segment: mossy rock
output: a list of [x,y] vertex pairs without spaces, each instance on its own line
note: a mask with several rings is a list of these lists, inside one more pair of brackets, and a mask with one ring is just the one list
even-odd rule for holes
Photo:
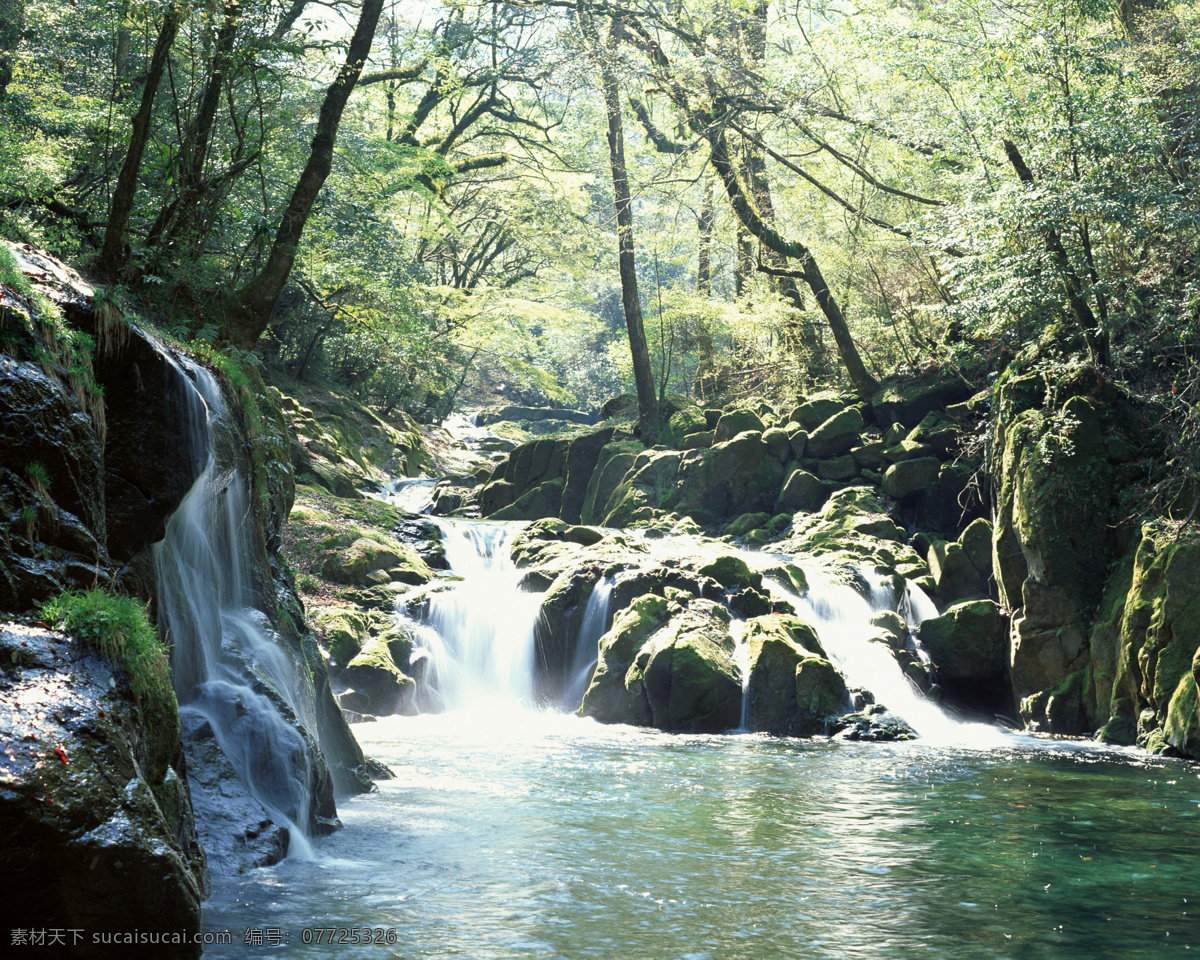
[[697,573],[711,578],[726,587],[747,587],[760,588],[762,583],[762,575],[751,570],[742,558],[726,554],[705,563],[697,568]]
[[730,440],[740,434],[750,431],[762,434],[766,428],[760,416],[755,411],[744,409],[737,409],[724,414],[718,422],[714,430],[714,444],[719,444]]
[[645,594],[636,598],[617,613],[610,628],[598,642],[598,662],[578,712],[581,716],[592,717],[602,722],[611,723],[627,722],[631,709],[630,699],[625,686],[625,677],[637,652],[646,640],[665,623],[669,615],[669,603],[663,597],[652,594]]
[[806,447],[807,455],[816,458],[827,458],[841,456],[859,444],[860,435],[864,425],[862,413],[856,406],[841,410],[815,428],[809,435]]
[[407,707],[415,690],[415,681],[404,674],[394,659],[387,637],[378,636],[371,638],[348,664],[343,672],[343,678],[357,695],[349,698],[344,693],[341,702],[356,712],[381,716],[401,712]]
[[980,599],[955,604],[938,617],[926,620],[918,627],[918,638],[938,668],[939,679],[960,680],[976,680],[989,679],[1004,673],[1007,662],[1007,620],[997,604],[989,600]]
[[788,476],[783,485],[775,505],[776,512],[785,513],[805,512],[810,513],[820,509],[829,496],[829,487],[813,474],[797,467]]
[[369,638],[369,618],[363,611],[351,606],[328,606],[311,609],[309,616],[310,621],[319,634],[332,659],[336,664],[345,665],[357,655]]
[[927,489],[937,481],[941,464],[935,457],[923,457],[917,459],[905,460],[892,464],[883,475],[882,488],[887,495],[899,500]]
[[766,445],[769,454],[780,464],[784,464],[793,458],[792,446],[788,433],[779,427],[773,427],[763,432],[763,441]]

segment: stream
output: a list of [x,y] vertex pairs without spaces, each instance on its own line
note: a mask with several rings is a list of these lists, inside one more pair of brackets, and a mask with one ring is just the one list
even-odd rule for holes
[[[756,734],[680,735],[600,723],[529,705],[533,601],[517,591],[501,525],[446,524],[447,554],[462,584],[440,595],[417,634],[427,664],[422,702],[444,712],[383,719],[354,727],[364,749],[396,772],[374,792],[339,804],[344,830],[312,842],[312,852],[219,884],[205,908],[206,931],[232,931],[233,944],[205,948],[207,957],[244,957],[247,935],[263,935],[270,955],[431,958],[615,958],[701,960],[795,958],[1153,958],[1200,949],[1200,878],[1193,859],[1200,846],[1200,770],[1195,765],[1082,742],[1049,741],[956,722],[929,704],[907,705],[922,740],[892,743],[776,738]],[[808,601],[826,649],[872,611],[868,602],[827,594]]]

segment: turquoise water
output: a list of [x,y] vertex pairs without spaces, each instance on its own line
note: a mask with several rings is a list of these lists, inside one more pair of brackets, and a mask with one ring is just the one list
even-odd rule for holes
[[[206,947],[206,958],[247,955],[436,958],[611,958],[707,960],[774,958],[1155,958],[1200,950],[1200,766],[1015,737],[1011,749],[981,751],[910,743],[865,744],[728,736],[675,736],[547,714],[502,713],[391,718],[355,728],[368,753],[388,763],[398,775],[374,793],[341,804],[343,831],[317,842],[314,862],[290,860],[215,891],[205,910],[205,929],[234,931],[233,947]],[[306,928],[394,928],[395,945],[303,944]],[[288,943],[263,948],[244,945],[244,928],[277,928]]]

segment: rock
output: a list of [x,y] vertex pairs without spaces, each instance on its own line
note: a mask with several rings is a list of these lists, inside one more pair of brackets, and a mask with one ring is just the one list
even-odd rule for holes
[[311,623],[319,633],[334,662],[342,667],[350,662],[362,648],[369,638],[369,625],[368,616],[356,607],[342,606],[314,607],[310,612]]
[[640,443],[633,441],[614,441],[604,445],[597,457],[597,463],[588,484],[581,512],[581,522],[585,524],[601,524],[607,514],[607,504],[643,448]]
[[638,401],[635,394],[622,394],[605,402],[601,409],[600,416],[603,421],[615,417],[629,417],[636,416],[638,411]]
[[594,415],[583,411],[555,408],[528,407],[509,405],[497,411],[483,411],[481,426],[485,426],[500,422],[508,422],[524,421],[535,422],[549,420],[589,425],[594,424],[598,418]]
[[791,451],[791,458],[794,460],[799,460],[805,457],[808,437],[808,431],[801,429],[793,429],[788,434]]
[[966,400],[971,394],[970,388],[958,378],[936,374],[929,374],[906,380],[894,378],[885,383],[872,399],[871,404],[878,422],[883,423],[899,422],[910,429],[918,425],[927,413]]
[[792,411],[790,418],[801,424],[807,430],[812,431],[845,408],[847,404],[843,399],[832,394],[822,394],[806,401]]
[[818,465],[818,477],[823,480],[832,481],[840,481],[849,480],[857,476],[859,472],[858,464],[853,456],[848,453],[842,456],[821,460]]
[[742,537],[752,531],[761,527],[771,520],[771,515],[764,512],[742,514],[721,528],[720,533],[724,536],[737,538]]
[[900,461],[891,465],[883,475],[882,489],[887,495],[897,499],[901,499],[923,490],[936,482],[941,465],[937,459],[932,457],[924,457],[916,459]]
[[945,686],[948,682],[1003,679],[1007,661],[1007,619],[994,601],[980,599],[957,603],[945,611],[941,616],[923,621],[917,631],[919,641],[937,666],[939,682]]
[[724,587],[747,587],[760,588],[762,583],[762,575],[752,571],[742,558],[730,554],[726,554],[704,563],[698,569],[699,575],[710,577]]
[[671,415],[668,421],[668,434],[670,439],[677,444],[687,436],[693,434],[708,431],[707,422],[703,411],[693,406],[686,406]]
[[530,490],[521,496],[514,502],[489,514],[489,520],[534,520],[549,517],[557,517],[560,511],[564,490],[565,480],[560,477],[545,482]]
[[415,551],[397,541],[388,542],[368,537],[360,537],[341,553],[332,553],[321,561],[316,572],[326,579],[336,583],[357,586],[365,586],[371,582],[370,575],[377,572],[387,572],[389,580],[418,585],[428,582],[434,574]]
[[850,452],[856,462],[860,467],[871,468],[879,467],[883,462],[881,454],[883,449],[883,442],[879,440],[874,440],[853,448]]
[[712,447],[715,431],[709,430],[690,434],[685,437],[680,445],[681,449],[704,449]]
[[648,706],[653,726],[666,731],[715,732],[736,728],[740,720],[742,692],[740,678],[732,657],[734,644],[728,633],[728,612],[710,601],[693,600],[684,611],[673,617],[649,639],[635,657],[624,683],[633,697],[641,696]]
[[645,642],[669,617],[669,602],[661,596],[645,594],[634,599],[618,611],[609,630],[602,636],[598,644],[598,659],[596,668],[579,710],[580,715],[608,723],[627,722],[647,726],[651,720],[649,709],[641,696],[633,697],[626,688],[625,679],[635,656]]
[[763,441],[766,445],[769,453],[781,464],[785,464],[793,456],[791,444],[788,434],[782,429],[778,427],[773,427],[763,433]]
[[[993,542],[994,567],[1002,604],[1013,610],[1012,686],[1018,699],[1055,686],[1063,677],[1082,667],[1087,658],[1085,612],[1097,606],[1107,574],[1111,477],[1100,413],[1089,400],[1073,396],[1058,415],[1028,408],[997,428],[993,458],[1000,468]],[[1000,409],[1017,402],[1002,388]]]
[[752,431],[761,435],[766,428],[758,414],[751,410],[739,409],[724,414],[718,422],[714,431],[714,444],[720,444],[748,431]]
[[339,700],[343,706],[360,713],[382,716],[403,712],[410,702],[415,689],[415,682],[400,670],[385,637],[374,637],[367,641],[360,652],[348,663],[342,677],[352,688],[352,693],[344,693]]
[[[123,675],[79,643],[62,634],[14,624],[0,625],[0,738],[8,748],[0,790],[0,814],[5,840],[0,856],[6,886],[4,910],[12,919],[38,928],[81,929],[91,933],[164,929],[164,918],[190,938],[200,933],[200,903],[209,893],[205,857],[197,839],[187,783],[178,771],[184,770],[177,726],[170,734],[169,766],[149,762],[156,735],[138,709]],[[168,958],[199,957],[198,943],[157,946],[154,956]],[[88,944],[72,956],[99,956]]]
[[822,507],[829,495],[829,488],[819,479],[807,471],[797,468],[787,478],[774,507],[777,513],[814,512]]
[[907,441],[927,446],[944,457],[958,442],[959,431],[955,425],[938,412],[932,411],[924,416],[920,422],[906,437]]
[[935,581],[938,598],[945,602],[953,602],[970,597],[979,597],[986,593],[986,585],[963,549],[958,543],[938,540],[930,547],[927,558],[931,574]]
[[933,446],[904,439],[896,443],[885,447],[880,452],[881,462],[892,464],[908,460],[933,456],[935,452]]
[[807,455],[811,457],[824,458],[839,456],[846,453],[859,443],[859,436],[864,424],[862,415],[857,407],[851,407],[840,411],[814,429],[809,435],[806,447]]
[[842,677],[828,660],[818,656],[809,656],[800,660],[796,667],[794,682],[799,721],[805,729],[821,728],[823,732],[831,724],[831,720],[843,713],[849,704],[849,695]]
[[613,429],[602,429],[578,436],[569,442],[566,461],[566,481],[562,491],[559,516],[566,522],[576,524],[581,522],[584,505],[590,482],[599,462],[603,449],[612,441],[614,434]]
[[[797,681],[803,663],[807,660],[822,659],[824,654],[813,629],[796,617],[772,615],[747,620],[743,641],[748,645],[746,659],[749,675],[746,685],[745,719],[749,729],[779,735],[804,736],[824,731],[827,716],[841,714],[843,705],[837,697],[822,697],[818,688],[818,671],[811,663],[806,667],[802,688]],[[827,714],[820,712],[821,707],[828,707],[831,699],[839,701]]]
[[977,518],[965,528],[959,538],[959,542],[964,552],[982,578],[990,579],[992,571],[992,525],[987,519]]

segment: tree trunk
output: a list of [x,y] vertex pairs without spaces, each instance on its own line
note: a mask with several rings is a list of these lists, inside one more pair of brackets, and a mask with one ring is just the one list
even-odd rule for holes
[[[630,345],[639,409],[639,424],[642,441],[649,445],[656,441],[658,432],[658,406],[651,363],[645,334],[637,280],[632,206],[624,151],[620,85],[590,14],[581,4],[578,8],[581,26],[600,70],[607,121],[606,133],[612,174],[618,233],[619,271],[622,293],[622,303]],[[619,27],[615,20],[613,26],[614,33]]]
[[704,197],[698,219],[698,233],[697,293],[706,299],[711,296],[711,252],[714,221],[714,208],[711,182],[706,181],[704,187]]
[[346,61],[326,93],[320,112],[307,163],[299,178],[291,199],[282,216],[273,245],[266,263],[256,276],[235,292],[228,322],[228,339],[243,351],[252,349],[269,324],[277,302],[290,274],[304,229],[316,198],[331,169],[336,135],[345,106],[368,57],[383,5],[383,0],[364,0],[359,20],[349,46]]
[[867,371],[842,313],[810,251],[801,243],[786,239],[764,220],[740,183],[723,134],[715,129],[708,135],[711,149],[710,160],[721,179],[738,220],[767,247],[786,258],[796,259],[801,265],[800,276],[804,279],[817,301],[833,334],[840,358],[857,393],[868,401],[878,388],[878,383]]
[[125,236],[133,206],[140,166],[149,137],[152,119],[153,102],[168,60],[170,50],[184,15],[173,2],[168,6],[158,34],[139,109],[133,120],[127,154],[115,188],[104,238],[97,265],[100,274],[114,279],[125,264]]

